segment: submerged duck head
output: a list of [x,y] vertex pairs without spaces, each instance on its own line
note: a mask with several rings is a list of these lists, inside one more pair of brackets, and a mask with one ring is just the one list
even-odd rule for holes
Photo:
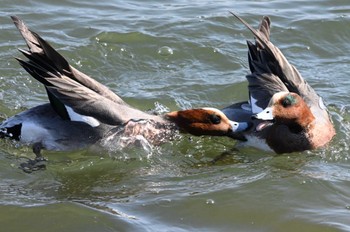
[[310,109],[306,103],[298,94],[290,92],[281,92],[274,94],[269,103],[267,108],[252,117],[256,119],[264,120],[265,121],[258,125],[257,130],[261,130],[265,128],[274,124],[282,124],[287,126],[297,132],[301,130],[305,130],[315,118],[312,113]]
[[239,136],[239,132],[245,131],[249,128],[249,124],[244,122],[240,123],[233,121],[229,120],[224,113],[217,109],[213,108],[200,108],[198,109],[191,109],[171,112],[166,114],[165,117],[169,120],[173,122],[182,130],[193,135],[203,135],[222,136],[226,136],[238,139],[245,140]]

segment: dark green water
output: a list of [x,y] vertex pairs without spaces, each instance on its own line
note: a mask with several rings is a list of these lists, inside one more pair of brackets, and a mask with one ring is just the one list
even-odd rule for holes
[[[25,44],[9,18],[10,15],[17,15],[61,52],[73,65],[111,88],[133,106],[145,110],[166,107],[172,110],[183,108],[209,106],[222,107],[247,98],[245,75],[248,71],[245,40],[253,37],[228,11],[234,11],[256,27],[264,14],[272,18],[272,40],[323,98],[331,111],[337,134],[330,146],[322,150],[277,156],[253,149],[239,147],[234,141],[224,138],[191,138],[185,135],[174,142],[152,150],[131,149],[112,151],[101,151],[95,148],[70,153],[45,152],[49,165],[47,171],[30,174],[22,173],[17,167],[24,157],[32,157],[31,149],[6,141],[0,143],[0,231],[166,231],[350,231],[350,162],[349,157],[350,103],[350,56],[350,4],[348,0],[286,1],[154,1],[111,0],[95,3],[87,1],[34,1],[2,0],[0,12],[0,111],[3,118],[47,101],[43,88],[24,71],[13,58],[19,55],[17,48],[24,48]],[[209,162],[225,151],[229,156],[215,164]],[[172,52],[163,49],[168,46]]]

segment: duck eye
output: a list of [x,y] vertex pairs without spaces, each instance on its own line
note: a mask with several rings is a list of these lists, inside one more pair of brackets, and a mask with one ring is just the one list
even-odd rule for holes
[[211,114],[209,117],[210,121],[214,124],[220,124],[221,122],[221,117],[215,114]]
[[283,107],[287,107],[291,105],[291,103],[286,97],[282,102]]

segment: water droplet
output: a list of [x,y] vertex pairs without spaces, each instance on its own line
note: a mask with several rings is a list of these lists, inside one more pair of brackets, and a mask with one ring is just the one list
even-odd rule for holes
[[162,56],[168,56],[173,54],[173,50],[169,47],[168,46],[164,46],[158,49],[158,54]]
[[220,53],[220,50],[218,48],[214,48],[213,51],[215,53]]
[[206,204],[211,205],[215,204],[215,201],[212,199],[207,199],[206,202]]

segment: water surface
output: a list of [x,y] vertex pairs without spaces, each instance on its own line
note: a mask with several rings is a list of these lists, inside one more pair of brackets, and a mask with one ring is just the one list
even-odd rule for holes
[[[24,157],[33,157],[31,149],[3,140],[0,149],[0,214],[1,230],[10,231],[201,231],[350,231],[350,164],[349,157],[350,85],[349,72],[350,4],[347,0],[285,1],[161,1],[111,0],[99,2],[65,0],[61,1],[40,0],[34,1],[2,0],[0,13],[0,115],[5,118],[28,108],[47,102],[45,90],[21,68],[14,58],[19,55],[17,48],[24,48],[25,44],[10,19],[9,15],[17,15],[61,52],[74,66],[111,88],[130,104],[144,110],[165,108],[171,110],[205,106],[222,107],[247,98],[245,75],[248,73],[246,39],[252,39],[250,32],[229,14],[229,10],[236,12],[256,27],[264,14],[272,18],[272,40],[323,98],[328,106],[338,134],[327,149],[277,156],[254,149],[238,147],[234,141],[224,138],[198,138],[183,136],[176,141],[150,151],[134,148],[117,151],[102,151],[94,148],[73,152],[44,152],[50,163],[46,171],[27,175],[16,168]],[[226,156],[214,164],[210,162],[225,151]]]

